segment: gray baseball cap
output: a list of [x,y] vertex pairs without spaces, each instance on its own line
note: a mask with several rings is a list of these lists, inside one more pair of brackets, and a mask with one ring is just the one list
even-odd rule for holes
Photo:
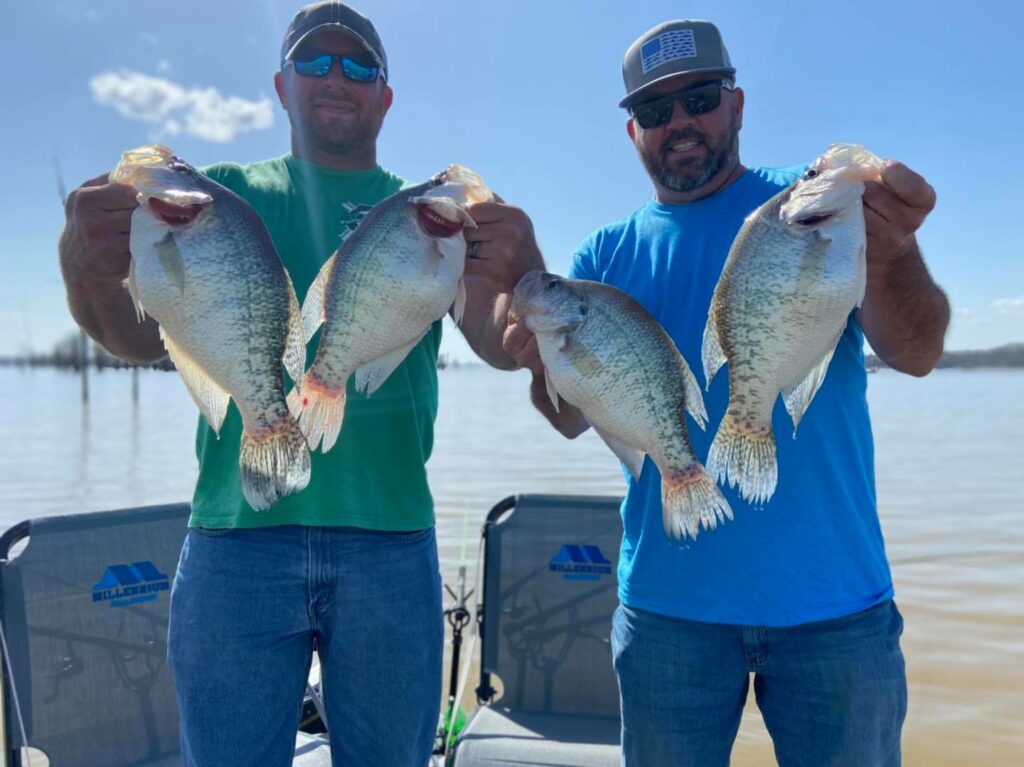
[[699,72],[719,73],[731,77],[736,74],[718,28],[710,22],[701,20],[676,20],[663,23],[651,29],[635,41],[626,52],[622,65],[622,73],[627,96],[619,102],[619,107],[628,107],[643,90],[654,84],[674,76]]
[[384,80],[388,79],[387,57],[377,32],[370,20],[349,6],[332,0],[307,5],[300,9],[293,18],[285,34],[281,51],[281,66],[294,55],[297,50],[312,34],[321,29],[330,28],[343,30],[361,43],[382,69]]

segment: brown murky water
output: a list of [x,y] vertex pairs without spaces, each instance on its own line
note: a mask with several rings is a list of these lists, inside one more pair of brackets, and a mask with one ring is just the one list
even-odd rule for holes
[[[904,764],[923,767],[1024,765],[1024,730],[1018,713],[1024,708],[1024,501],[1021,497],[1024,463],[1018,443],[1024,430],[1024,371],[940,371],[920,381],[884,371],[870,377],[869,395],[876,440],[876,462],[881,516],[906,629],[903,640],[910,681],[910,710],[904,733]],[[25,405],[0,409],[0,486],[4,487],[0,529],[29,517],[187,500],[195,475],[193,443],[194,407],[177,376],[153,372],[140,375],[140,402],[132,407],[130,374],[108,372],[92,378],[90,405],[82,410],[77,378],[47,370],[26,372],[0,367],[0,401]],[[480,527],[490,506],[506,496],[522,492],[621,494],[623,487],[618,462],[592,433],[570,443],[554,433],[529,405],[525,373],[506,374],[477,366],[443,370],[435,452],[428,469],[435,496],[444,578],[454,587],[458,566],[465,562],[471,578],[476,564]],[[771,745],[755,706],[750,700],[735,747],[733,765],[773,765]],[[471,708],[473,679],[462,703]]]

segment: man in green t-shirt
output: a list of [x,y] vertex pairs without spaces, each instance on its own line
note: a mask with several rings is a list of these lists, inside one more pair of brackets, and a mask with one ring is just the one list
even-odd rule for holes
[[[199,470],[190,523],[172,594],[168,649],[179,701],[184,765],[290,765],[302,696],[314,648],[320,655],[334,764],[423,766],[431,753],[440,700],[443,624],[432,498],[425,478],[438,402],[436,364],[442,326],[439,320],[371,399],[349,390],[341,438],[329,453],[313,453],[310,485],[264,512],[250,510],[241,492],[238,465],[241,419],[233,403],[218,437],[201,418],[197,436]],[[376,164],[376,140],[392,99],[385,51],[372,22],[342,3],[324,1],[299,9],[286,33],[274,85],[291,124],[291,154],[246,166],[218,163],[203,172],[245,199],[262,217],[301,301],[325,261],[371,206],[409,184]],[[81,327],[108,350],[130,361],[151,362],[166,354],[152,319],[139,324],[124,284],[129,264],[129,232],[136,191],[103,175],[71,193],[59,251],[71,312]],[[497,202],[476,205],[470,210],[479,227],[465,234],[472,256],[466,267],[467,304],[462,329],[471,347],[490,364],[506,369],[517,366],[501,346],[511,292],[522,273],[544,265],[527,216],[518,208]]]

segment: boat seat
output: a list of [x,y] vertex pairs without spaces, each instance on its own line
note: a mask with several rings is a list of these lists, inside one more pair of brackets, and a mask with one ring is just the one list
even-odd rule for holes
[[[5,646],[3,670],[5,764],[11,767],[23,767],[22,747],[27,745],[32,766],[46,763],[34,754],[41,750],[51,767],[176,767],[181,764],[176,701],[166,655],[169,598],[189,515],[188,503],[33,519],[16,525],[0,536],[0,614]],[[294,766],[329,767],[330,759],[326,737],[297,733]]]
[[617,605],[616,572],[621,535],[620,498],[588,496],[522,495],[506,499],[493,508],[484,527],[484,574],[481,623],[481,679],[476,691],[479,708],[458,736],[454,752],[454,767],[549,765],[560,767],[601,767],[621,764],[619,701],[610,648],[611,618]]

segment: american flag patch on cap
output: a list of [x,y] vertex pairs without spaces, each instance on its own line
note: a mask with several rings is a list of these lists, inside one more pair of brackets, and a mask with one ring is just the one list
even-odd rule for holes
[[698,57],[693,31],[689,29],[674,29],[666,31],[644,44],[640,50],[643,75],[663,64],[677,59]]

